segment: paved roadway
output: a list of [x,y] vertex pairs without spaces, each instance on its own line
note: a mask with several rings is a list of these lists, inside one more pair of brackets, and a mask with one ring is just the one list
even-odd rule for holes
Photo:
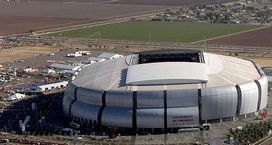
[[53,38],[42,36],[44,37],[32,37],[27,39],[23,39],[20,41],[24,42],[37,43],[62,43],[83,44],[101,44],[116,45],[125,46],[123,45],[132,46],[138,46],[145,47],[147,46],[155,48],[188,48],[199,49],[204,50],[202,49],[214,51],[229,52],[251,53],[256,54],[262,54],[268,57],[272,57],[272,48],[266,47],[251,47],[233,46],[213,45],[210,44],[206,46],[204,46],[201,44],[179,43],[181,42],[158,42],[138,41],[134,41],[114,40],[108,40],[102,39],[104,40],[94,39],[74,38]]
[[269,139],[264,142],[258,145],[272,145],[272,137],[269,138]]

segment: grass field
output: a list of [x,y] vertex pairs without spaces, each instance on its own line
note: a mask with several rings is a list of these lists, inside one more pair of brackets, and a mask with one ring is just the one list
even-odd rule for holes
[[211,24],[207,23],[187,22],[169,22],[147,21],[130,21],[126,22],[97,26],[85,28],[81,28],[73,30],[56,33],[50,34],[50,36],[61,37],[85,38],[104,39],[127,40],[148,41],[155,41],[178,42],[193,42],[201,40],[220,36],[235,33],[252,29],[262,27],[261,25],[252,25],[230,24]]

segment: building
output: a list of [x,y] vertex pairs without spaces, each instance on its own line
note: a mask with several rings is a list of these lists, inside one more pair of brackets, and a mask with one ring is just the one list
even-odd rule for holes
[[90,55],[92,53],[89,51],[78,51],[76,52],[75,51],[75,55],[77,52],[79,54],[86,55]]
[[188,50],[178,49],[176,50],[159,50],[147,51],[91,65],[83,69],[74,81],[69,84],[66,90],[63,101],[63,108],[65,115],[69,117],[74,121],[83,124],[90,124],[104,128],[111,127],[121,128],[119,130],[134,130],[134,132],[172,131],[176,131],[181,128],[196,127],[204,123],[214,122],[254,113],[266,108],[268,95],[268,84],[267,79],[262,70],[253,62],[246,60],[233,57],[206,53],[196,50]]
[[272,76],[267,76],[268,80],[268,82],[272,83]]
[[64,81],[60,82],[52,83],[48,84],[44,84],[33,87],[31,89],[32,92],[41,92],[50,91],[56,89],[62,89],[66,87],[68,83],[68,81]]
[[95,63],[106,61],[106,59],[105,58],[95,57],[89,57],[88,60],[92,63],[90,64]]
[[48,68],[46,68],[40,71],[40,73],[41,75],[46,76],[53,75],[57,73],[53,70]]
[[98,58],[103,58],[107,60],[110,59],[114,59],[118,58],[123,57],[123,55],[111,53],[103,53],[99,55]]
[[26,73],[30,73],[38,71],[38,69],[34,69],[29,67],[30,68],[25,68],[22,70]]
[[67,57],[79,57],[85,55],[90,55],[91,54],[90,51],[78,51],[74,53],[70,53],[65,56]]
[[71,77],[77,75],[78,75],[79,72],[78,71],[68,70],[64,70],[60,71],[60,74],[64,76]]
[[263,68],[262,68],[266,76],[272,76],[272,67],[265,67]]
[[53,69],[62,70],[69,70],[74,71],[82,69],[79,67],[81,66],[75,66],[67,64],[54,63],[50,65],[49,64],[49,68]]
[[69,53],[71,54],[67,54],[66,57],[79,57],[83,55],[79,53]]
[[16,93],[10,96],[8,96],[6,100],[8,101],[12,101],[21,99],[27,96],[24,94]]

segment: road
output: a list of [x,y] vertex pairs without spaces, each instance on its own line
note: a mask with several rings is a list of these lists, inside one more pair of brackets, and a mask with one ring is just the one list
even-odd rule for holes
[[266,139],[263,141],[260,142],[262,143],[257,143],[253,145],[272,145],[272,136],[270,136],[270,137]]
[[271,136],[268,140],[263,143],[259,144],[262,145],[272,145],[272,138]]
[[94,39],[74,38],[62,38],[58,37],[53,39],[48,37],[43,36],[39,38],[37,37],[27,39],[23,39],[22,42],[39,43],[65,43],[70,44],[68,43],[75,44],[84,44],[91,45],[96,44],[96,45],[100,44],[105,45],[110,45],[131,46],[139,46],[143,47],[143,48],[147,46],[155,48],[188,48],[206,50],[216,51],[225,52],[233,52],[244,53],[261,54],[265,55],[267,57],[272,57],[272,48],[266,47],[249,47],[235,46],[231,46],[215,45],[211,44],[204,46],[201,44],[180,43],[178,42],[160,42],[140,41],[130,41],[118,40]]

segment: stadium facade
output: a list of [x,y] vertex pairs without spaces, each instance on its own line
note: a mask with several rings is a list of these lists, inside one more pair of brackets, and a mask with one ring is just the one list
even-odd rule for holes
[[69,84],[66,90],[63,101],[63,109],[65,114],[73,120],[82,123],[90,123],[98,126],[124,128],[136,130],[141,129],[158,129],[165,130],[192,127],[196,127],[205,122],[230,118],[256,112],[266,108],[268,95],[268,84],[267,79],[260,67],[250,61],[233,57],[213,54],[195,50],[157,50],[141,52],[136,54],[91,65],[83,69],[74,81]]

